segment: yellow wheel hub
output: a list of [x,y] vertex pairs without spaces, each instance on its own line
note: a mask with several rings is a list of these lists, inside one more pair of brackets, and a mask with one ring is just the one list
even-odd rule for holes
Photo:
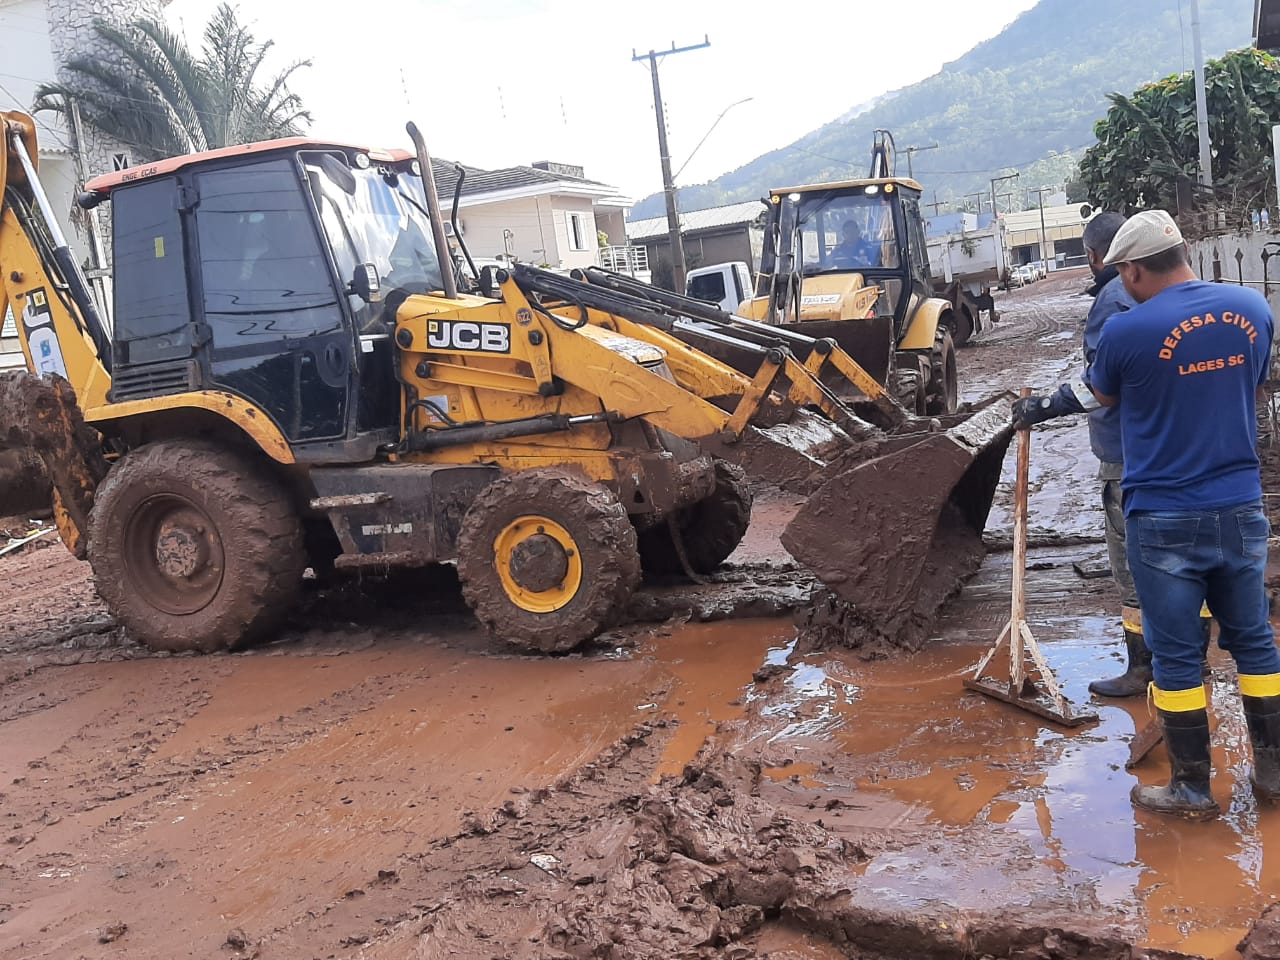
[[567,605],[576,595],[582,583],[583,569],[580,549],[573,537],[561,524],[543,516],[529,515],[516,519],[499,532],[494,542],[495,561],[501,583],[509,599],[521,609],[535,613],[551,613]]

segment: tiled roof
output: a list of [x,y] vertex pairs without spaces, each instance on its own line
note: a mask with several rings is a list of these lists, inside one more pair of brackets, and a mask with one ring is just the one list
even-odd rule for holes
[[[569,184],[597,190],[603,194],[614,194],[618,191],[612,186],[588,179],[553,173],[526,166],[509,167],[496,170],[486,170],[464,165],[465,178],[463,188],[463,197],[467,196],[546,185]],[[444,198],[452,198],[457,180],[454,162],[432,157],[432,172],[443,203],[447,202]]]
[[[687,234],[718,228],[749,224],[765,214],[764,205],[759,201],[748,201],[700,210],[679,213],[682,231]],[[637,241],[666,235],[668,231],[667,218],[663,217],[627,222],[626,229],[628,240]]]

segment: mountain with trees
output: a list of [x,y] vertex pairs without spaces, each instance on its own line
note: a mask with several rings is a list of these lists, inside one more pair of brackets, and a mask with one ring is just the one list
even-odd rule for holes
[[[991,177],[1019,172],[1018,190],[1008,181],[1000,192],[1014,192],[1013,205],[1020,208],[1025,188],[1066,184],[1087,149],[1095,144],[1094,125],[1108,115],[1110,94],[1128,91],[1193,66],[1189,4],[1182,0],[1042,0],[994,37],[980,44],[926,80],[875,99],[869,109],[844,116],[707,183],[679,188],[679,208],[690,210],[758,198],[771,187],[866,175],[874,129],[891,129],[899,148],[899,174],[906,174],[904,147],[937,143],[940,148],[915,155],[913,172],[926,189],[926,199],[951,204],[977,192],[989,195]],[[1253,0],[1199,0],[1206,58],[1250,45]],[[663,215],[662,195],[654,194],[633,207],[632,220]]]
[[294,62],[270,78],[261,75],[272,41],[258,41],[226,2],[217,6],[204,30],[201,51],[190,51],[182,37],[160,22],[142,17],[121,28],[99,19],[94,28],[111,49],[113,57],[80,56],[66,63],[73,81],[41,85],[33,110],[68,113],[75,101],[85,121],[112,138],[135,149],[141,161],[298,134],[312,119],[288,84],[290,77],[310,61]]

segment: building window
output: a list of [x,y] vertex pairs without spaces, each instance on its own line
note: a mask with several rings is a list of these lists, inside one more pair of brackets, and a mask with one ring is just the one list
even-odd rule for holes
[[587,249],[587,233],[584,214],[575,212],[568,212],[566,216],[570,249],[580,251]]
[[127,169],[132,166],[130,158],[127,153],[117,152],[112,155],[113,171],[121,171]]

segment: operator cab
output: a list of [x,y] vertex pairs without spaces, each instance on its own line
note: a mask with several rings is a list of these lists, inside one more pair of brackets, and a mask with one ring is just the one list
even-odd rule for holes
[[329,460],[368,460],[376,448],[399,439],[400,401],[392,339],[396,310],[407,295],[439,292],[443,283],[417,161],[407,152],[367,150],[294,138],[185,156],[91,180],[80,203],[88,208],[108,198],[112,203],[114,283],[111,401],[118,402],[200,390],[225,390],[252,401],[271,418],[300,456],[310,447]]
[[795,218],[794,250],[804,290],[822,292],[827,285],[817,278],[860,274],[864,285],[880,287],[881,294],[874,307],[875,319],[892,318],[895,331],[900,334],[913,310],[912,299],[921,300],[929,295],[930,284],[926,242],[919,207],[922,188],[912,180],[895,178],[880,179],[788,188],[772,191],[768,234],[775,225]]

